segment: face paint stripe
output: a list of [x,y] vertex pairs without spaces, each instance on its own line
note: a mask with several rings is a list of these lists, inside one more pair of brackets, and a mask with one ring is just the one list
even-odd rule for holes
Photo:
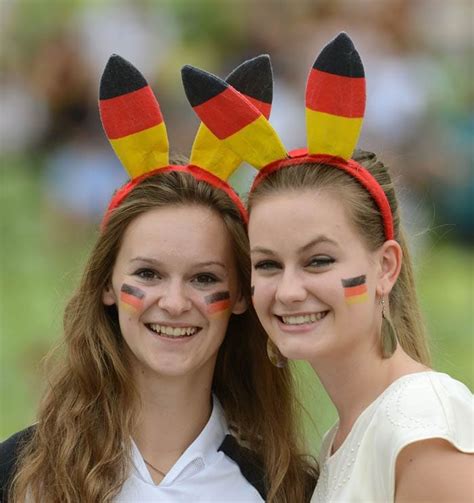
[[359,295],[363,294],[367,292],[367,285],[365,284],[361,284],[363,285],[359,285],[352,287],[347,287],[344,289],[344,293],[345,297],[350,297],[355,295]]
[[204,300],[205,300],[206,304],[211,304],[224,300],[229,300],[230,298],[230,293],[227,291],[223,291],[221,292],[217,292],[213,294],[206,296]]
[[139,309],[143,302],[142,299],[136,297],[132,295],[122,292],[121,292],[120,296],[120,300],[124,303],[129,305],[135,308],[135,309]]
[[365,293],[361,295],[358,295],[346,298],[346,302],[349,304],[354,304],[363,302],[369,299],[367,293]]
[[229,309],[230,305],[230,300],[225,300],[217,302],[216,302],[208,306],[207,309],[208,314],[212,315],[225,310]]
[[142,299],[145,297],[145,292],[142,290],[138,288],[124,283],[121,288],[121,292],[126,293],[124,294],[129,294],[137,298]]
[[360,285],[365,283],[366,281],[366,275],[362,275],[355,277],[341,280],[344,287],[351,287]]

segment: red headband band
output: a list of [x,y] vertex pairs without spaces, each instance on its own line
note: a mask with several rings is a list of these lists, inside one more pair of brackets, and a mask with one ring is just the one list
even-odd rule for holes
[[377,181],[368,170],[354,160],[350,159],[346,160],[339,157],[319,154],[309,155],[306,149],[297,149],[289,152],[290,157],[286,159],[273,162],[267,165],[260,170],[253,183],[250,192],[254,191],[259,184],[269,175],[274,172],[286,167],[307,163],[329,165],[345,172],[357,180],[370,194],[377,205],[381,215],[383,223],[385,236],[387,240],[394,239],[394,231],[392,213],[389,202],[383,189]]

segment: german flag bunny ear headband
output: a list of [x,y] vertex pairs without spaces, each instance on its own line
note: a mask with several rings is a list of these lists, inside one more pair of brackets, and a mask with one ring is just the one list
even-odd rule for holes
[[365,110],[365,76],[361,59],[350,38],[345,33],[341,33],[321,51],[310,72],[306,89],[306,105],[307,149],[300,149],[288,153],[272,126],[259,110],[228,83],[211,74],[187,65],[182,70],[183,83],[188,100],[203,123],[237,155],[260,171],[254,181],[251,191],[269,174],[284,167],[307,162],[330,165],[351,175],[369,192],[380,210],[387,240],[394,238],[393,219],[390,206],[383,189],[367,169],[351,159],[358,140]]
[[[248,215],[242,201],[227,182],[229,177],[241,163],[241,158],[235,154],[203,124],[199,128],[192,148],[190,164],[183,166],[169,165],[169,148],[166,128],[157,99],[144,77],[132,64],[116,54],[109,59],[101,78],[99,108],[104,130],[113,148],[129,175],[131,180],[115,193],[101,224],[104,228],[111,212],[120,205],[133,188],[145,178],[159,171],[184,171],[226,192],[236,205],[245,223]],[[272,92],[272,75],[270,61],[266,54],[242,63],[226,79],[268,117],[271,108]]]

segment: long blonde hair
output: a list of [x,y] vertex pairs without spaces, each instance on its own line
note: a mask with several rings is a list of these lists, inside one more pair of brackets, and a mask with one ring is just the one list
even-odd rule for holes
[[[381,214],[371,196],[353,177],[334,167],[321,164],[305,163],[295,165],[278,170],[266,177],[249,196],[249,212],[261,200],[274,194],[286,191],[299,191],[311,189],[326,190],[336,194],[346,207],[348,216],[369,250],[375,250],[385,242],[385,236]],[[399,209],[394,186],[387,168],[379,161],[374,153],[358,150],[354,154],[353,159],[363,166],[373,175],[385,192],[393,214],[395,239],[402,247],[403,259],[400,274],[389,296],[390,314],[397,333],[397,337],[404,350],[414,359],[426,365],[430,364],[430,354],[416,291],[412,263],[404,234],[401,227]]]
[[[120,333],[115,306],[106,307],[102,302],[102,292],[109,283],[124,232],[137,216],[153,208],[172,205],[199,205],[210,208],[220,215],[228,230],[244,295],[250,306],[250,262],[246,232],[237,209],[225,193],[184,173],[171,172],[151,176],[140,183],[111,215],[106,227],[99,236],[84,272],[80,285],[65,309],[63,354],[56,366],[40,406],[37,424],[32,437],[22,450],[12,488],[13,501],[24,501],[28,493],[34,501],[51,503],[110,502],[120,490],[128,474],[129,462],[128,458],[139,402],[130,369],[129,351]],[[266,356],[266,337],[251,306],[247,313],[238,316],[232,315],[225,339],[219,351],[213,381],[213,390],[222,404],[230,427],[240,441],[250,448],[263,464],[268,494],[267,501],[277,503],[309,501],[317,475],[317,468],[301,453],[298,410],[290,370],[274,368]]]

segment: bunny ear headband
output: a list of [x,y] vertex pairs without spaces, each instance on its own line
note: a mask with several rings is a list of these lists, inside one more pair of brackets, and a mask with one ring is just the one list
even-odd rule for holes
[[288,166],[309,162],[329,165],[342,170],[354,177],[371,195],[379,209],[383,220],[386,240],[394,238],[392,211],[383,189],[369,171],[351,158],[359,137],[365,109],[366,94],[364,69],[359,55],[347,34],[341,33],[324,48],[317,58],[309,74],[306,90],[306,112],[307,148],[288,152],[263,113],[230,84],[209,73],[188,65],[182,68],[183,85],[188,99],[195,112],[212,133],[241,158],[259,170],[251,191],[270,173]]
[[[101,77],[99,107],[102,124],[106,134],[114,150],[130,177],[130,181],[123,186],[115,193],[103,218],[102,227],[105,227],[112,211],[118,207],[135,186],[145,178],[160,171],[183,171],[226,192],[238,208],[244,222],[248,221],[244,205],[239,197],[226,181],[240,164],[242,160],[239,155],[230,150],[205,124],[201,123],[194,141],[189,164],[184,166],[169,165],[169,146],[165,123],[156,97],[142,74],[129,62],[117,55],[112,55],[109,60]],[[270,112],[272,99],[272,73],[269,56],[263,55],[242,63],[225,80],[246,97],[264,117],[268,118]]]

